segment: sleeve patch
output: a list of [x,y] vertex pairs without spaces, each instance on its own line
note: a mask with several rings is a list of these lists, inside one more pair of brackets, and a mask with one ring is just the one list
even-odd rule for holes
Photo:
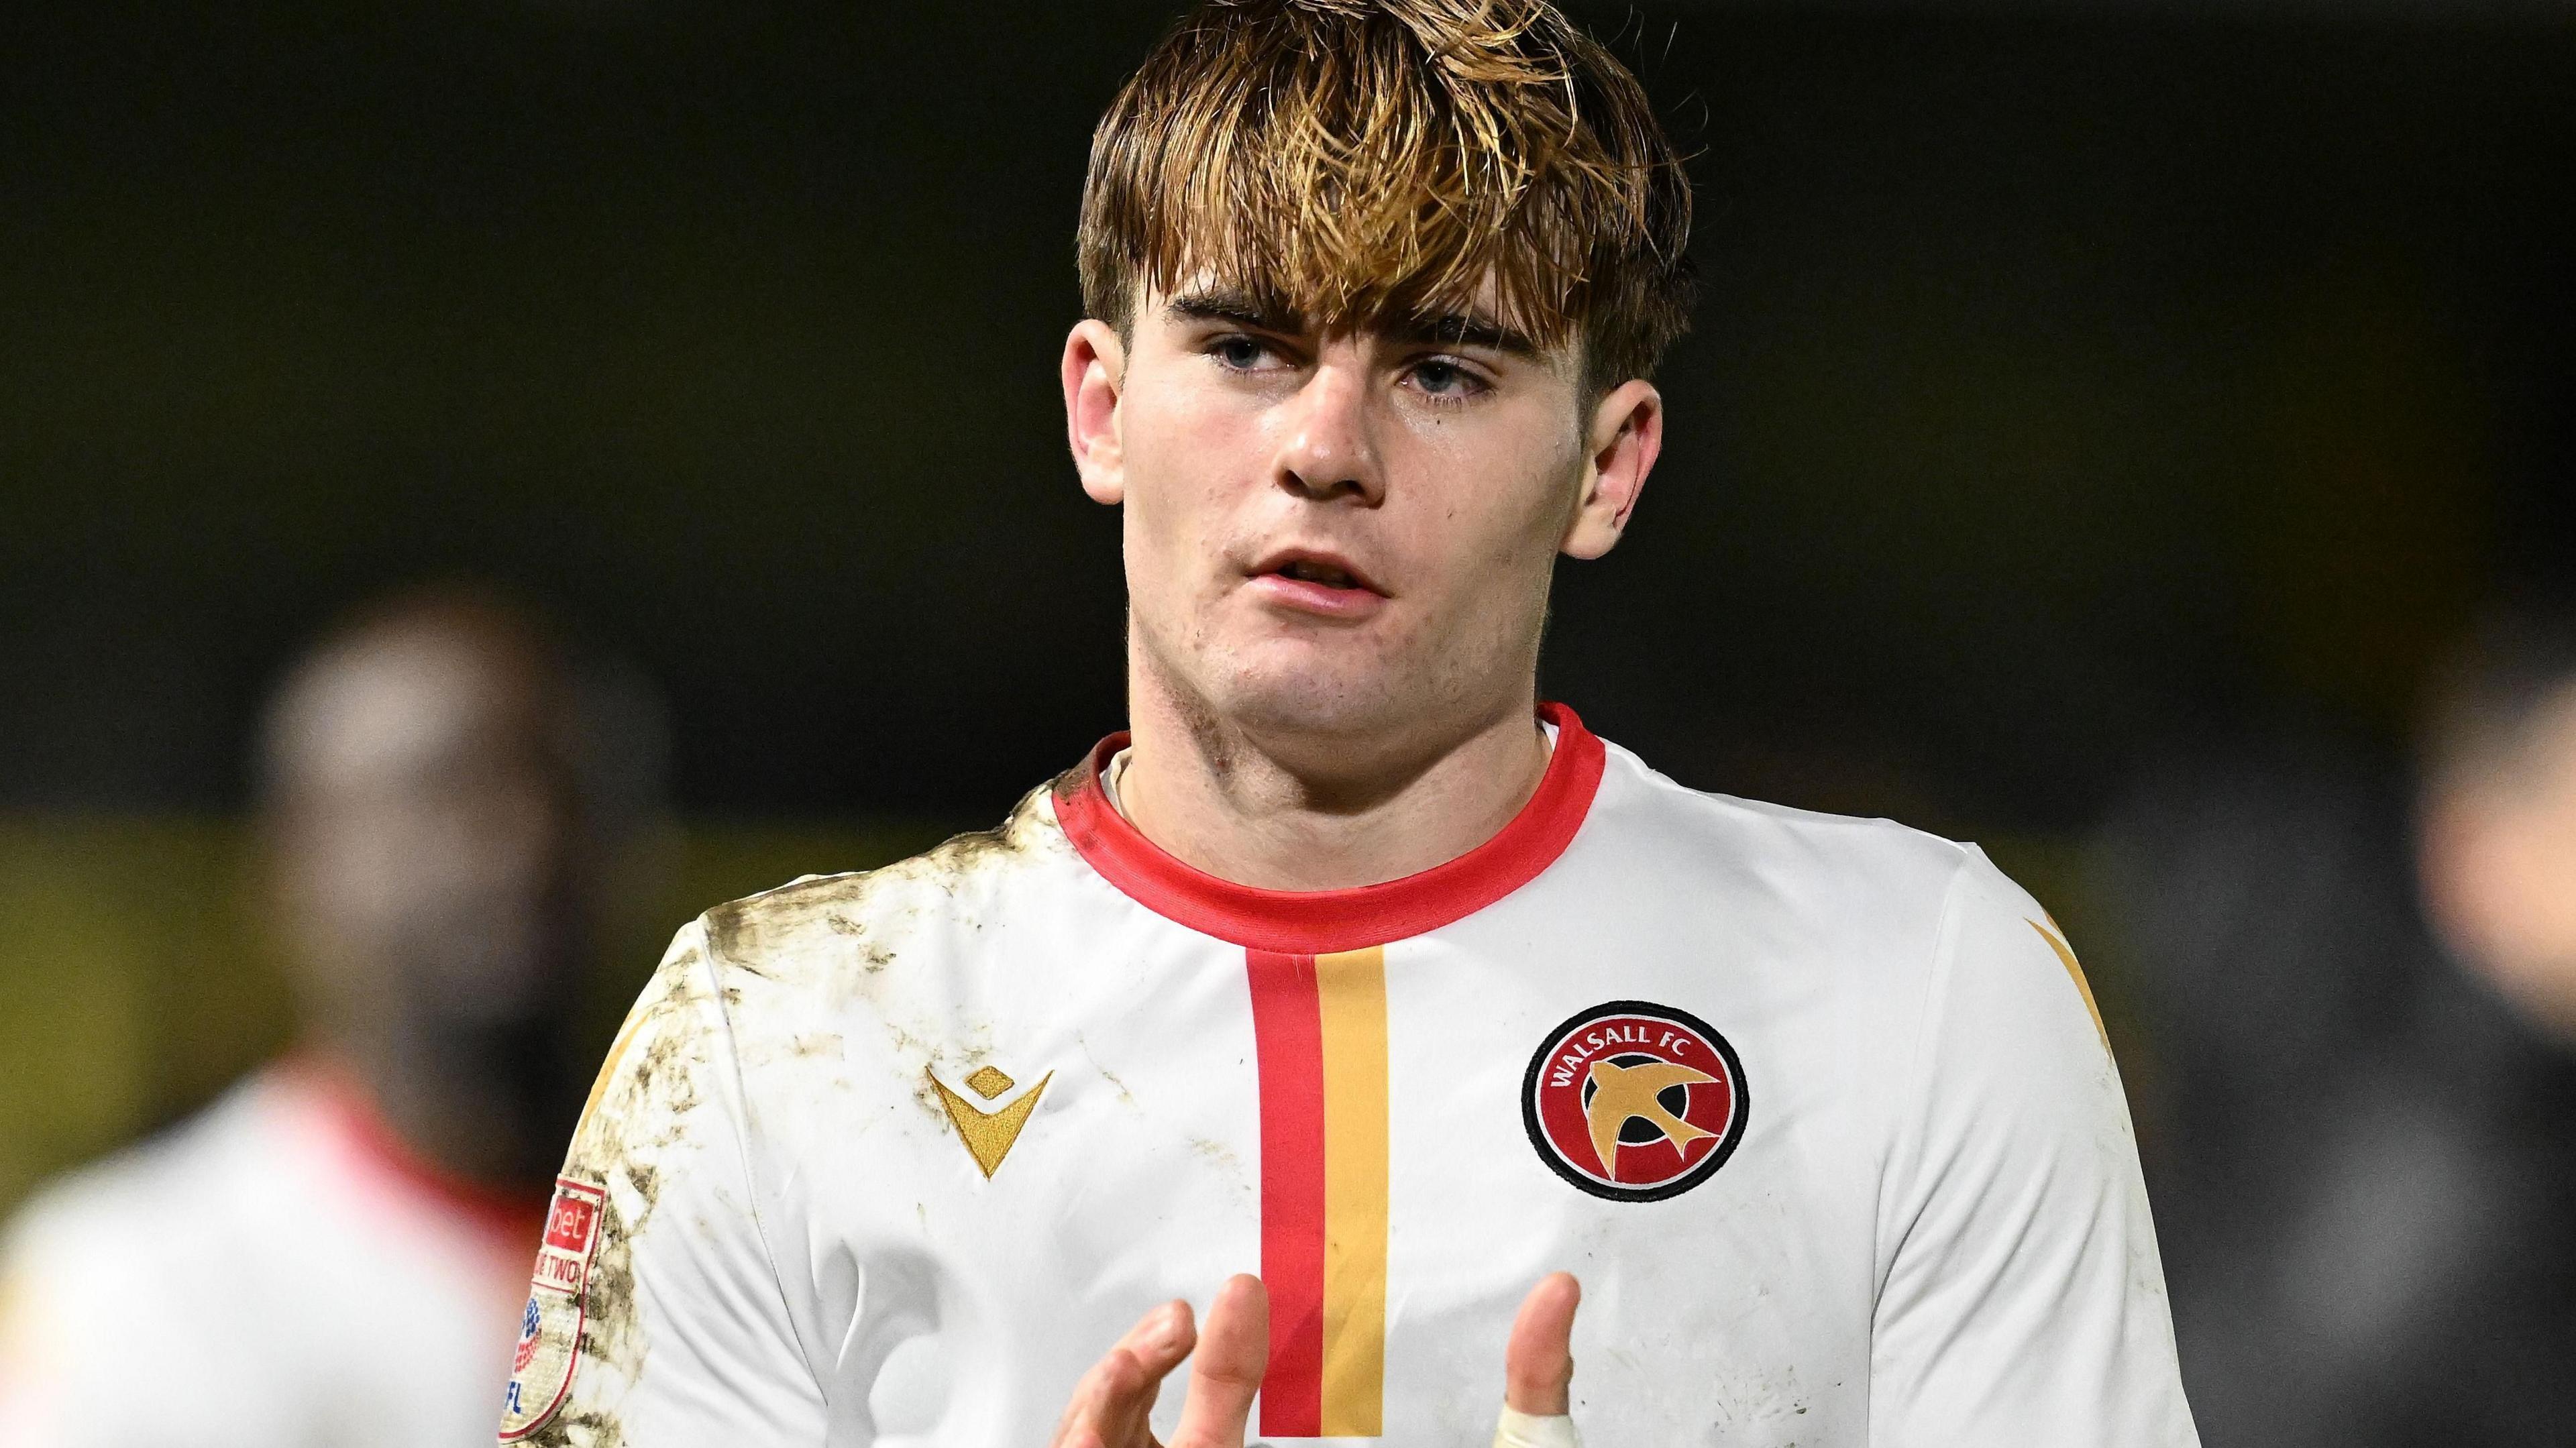
[[603,1186],[559,1176],[548,1212],[532,1278],[531,1294],[522,1315],[498,1438],[504,1444],[519,1442],[551,1420],[568,1396],[580,1349],[591,1270],[601,1238],[607,1201]]

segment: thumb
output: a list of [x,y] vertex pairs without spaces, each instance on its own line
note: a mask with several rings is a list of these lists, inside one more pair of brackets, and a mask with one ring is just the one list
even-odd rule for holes
[[1541,1280],[1523,1301],[1508,1339],[1505,1359],[1506,1405],[1516,1412],[1537,1417],[1561,1416],[1569,1412],[1572,1369],[1570,1335],[1581,1292],[1577,1278],[1559,1271]]

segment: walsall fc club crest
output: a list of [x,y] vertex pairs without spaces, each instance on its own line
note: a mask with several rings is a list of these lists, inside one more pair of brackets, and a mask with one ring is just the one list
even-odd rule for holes
[[1745,1130],[1748,1102],[1742,1062],[1726,1039],[1688,1012],[1640,1001],[1614,1001],[1583,1011],[1552,1030],[1530,1061],[1521,1095],[1526,1129],[1542,1160],[1567,1181],[1591,1195],[1622,1201],[1655,1201],[1679,1195],[1707,1180],[1733,1153]]

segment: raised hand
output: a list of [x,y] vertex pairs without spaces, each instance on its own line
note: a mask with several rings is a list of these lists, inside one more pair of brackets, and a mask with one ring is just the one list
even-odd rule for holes
[[1266,1368],[1268,1353],[1268,1307],[1266,1290],[1255,1276],[1238,1275],[1225,1282],[1211,1307],[1204,1335],[1196,1329],[1188,1303],[1175,1300],[1149,1312],[1078,1384],[1053,1437],[1054,1448],[1159,1448],[1147,1420],[1164,1378],[1185,1358],[1195,1355],[1180,1423],[1169,1448],[1243,1448],[1250,1410]]
[[[1148,1421],[1164,1378],[1185,1359],[1195,1356],[1178,1429],[1168,1448],[1244,1448],[1250,1411],[1268,1363],[1267,1293],[1257,1278],[1237,1274],[1220,1289],[1201,1334],[1186,1302],[1176,1300],[1150,1311],[1080,1380],[1052,1439],[1053,1448],[1160,1448]],[[1504,1433],[1497,1443],[1530,1443],[1545,1448],[1574,1442],[1569,1413],[1571,1374],[1570,1333],[1581,1292],[1575,1277],[1559,1271],[1541,1280],[1518,1310],[1506,1347]]]

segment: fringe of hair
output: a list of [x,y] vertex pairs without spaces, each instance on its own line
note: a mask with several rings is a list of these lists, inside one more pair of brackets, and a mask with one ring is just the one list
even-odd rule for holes
[[1208,275],[1326,324],[1383,315],[1464,311],[1491,290],[1496,321],[1549,346],[1580,340],[1593,387],[1647,374],[1686,325],[1695,287],[1686,252],[1692,197],[1682,165],[1635,76],[1545,0],[1204,0],[1160,41],[1104,114],[1094,138],[1077,248],[1086,309],[1126,331],[1141,288],[1169,292],[1185,279]]

